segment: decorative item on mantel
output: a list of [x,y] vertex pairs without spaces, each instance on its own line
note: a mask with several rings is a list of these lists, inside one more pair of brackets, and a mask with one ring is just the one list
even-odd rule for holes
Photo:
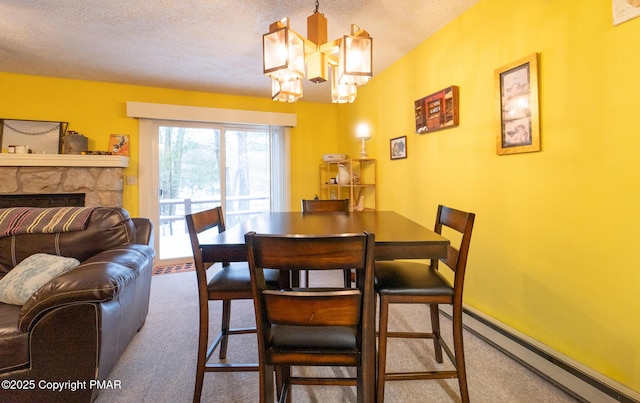
[[69,130],[66,135],[62,136],[62,154],[80,154],[88,152],[88,138],[81,134],[75,131]]
[[68,126],[68,122],[56,121],[44,121],[11,119],[0,119],[0,147],[2,152],[21,154],[25,153],[44,154],[57,154],[61,152],[62,138],[66,131]]
[[122,134],[113,134],[110,136],[109,149],[114,155],[118,155],[129,156],[129,136]]

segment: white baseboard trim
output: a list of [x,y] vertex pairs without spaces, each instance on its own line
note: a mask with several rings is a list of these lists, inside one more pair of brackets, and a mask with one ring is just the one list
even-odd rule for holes
[[[465,328],[476,335],[558,386],[579,399],[590,403],[609,402],[640,403],[640,394],[621,384],[616,382],[535,340],[528,336],[485,314],[470,307],[465,306],[463,320]],[[440,310],[446,315],[451,317],[452,307],[440,305]]]

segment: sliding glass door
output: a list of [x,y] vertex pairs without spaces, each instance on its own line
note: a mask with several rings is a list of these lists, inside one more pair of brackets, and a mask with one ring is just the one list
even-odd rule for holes
[[150,163],[151,171],[148,179],[157,186],[157,196],[149,201],[151,218],[155,225],[157,264],[175,264],[192,260],[192,255],[184,215],[219,206],[223,206],[227,228],[262,212],[282,209],[281,197],[273,194],[282,191],[282,182],[279,176],[284,158],[283,141],[283,131],[264,126],[250,125],[226,125],[165,121],[150,121],[147,128],[154,137],[151,142],[152,156]]

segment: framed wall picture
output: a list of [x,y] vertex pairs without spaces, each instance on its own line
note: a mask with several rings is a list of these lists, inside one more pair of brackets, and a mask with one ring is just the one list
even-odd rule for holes
[[112,134],[110,137],[109,148],[109,152],[115,155],[129,156],[129,136],[120,134]]
[[391,160],[407,158],[407,151],[406,136],[402,136],[400,137],[394,138],[390,140],[390,158]]
[[457,86],[452,86],[415,101],[414,105],[415,117],[415,130],[417,134],[422,134],[446,128],[459,126],[459,92]]
[[62,142],[61,140],[66,132],[68,126],[68,122],[48,121],[22,120],[0,119],[0,143],[2,152],[9,152],[9,146],[25,146],[20,149],[30,150],[35,153],[57,154],[61,152]]
[[538,94],[538,54],[535,53],[496,70],[494,75],[496,90],[496,107],[499,125],[496,143],[496,153],[500,155],[540,151],[540,144]]

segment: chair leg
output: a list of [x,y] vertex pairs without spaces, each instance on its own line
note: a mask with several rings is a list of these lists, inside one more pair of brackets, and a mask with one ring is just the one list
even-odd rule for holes
[[440,341],[441,340],[439,316],[439,308],[437,304],[430,304],[431,323],[433,336],[435,357],[438,363],[443,363],[443,356],[442,347]]
[[291,367],[287,365],[280,365],[275,367],[276,377],[276,389],[278,402],[283,403],[291,403],[291,385],[290,381],[291,373]]
[[260,394],[259,403],[272,403],[274,398],[274,382],[273,377],[274,371],[274,367],[269,365],[259,365],[259,374]]
[[454,307],[453,316],[453,335],[455,362],[459,386],[460,390],[461,400],[464,403],[469,403],[469,395],[466,374],[466,370],[464,354],[463,332],[462,313],[462,309]]
[[379,324],[378,360],[377,389],[376,395],[378,403],[384,403],[385,382],[386,366],[387,344],[388,320],[389,303],[386,297],[380,294],[379,302],[380,303]]
[[219,358],[224,360],[226,357],[229,335],[230,324],[231,308],[231,300],[223,300],[222,311],[221,336],[222,335],[220,347]]
[[282,374],[282,370],[281,366],[274,366],[275,376],[275,386],[276,398],[278,402],[281,400],[283,389],[282,391],[282,386],[283,382],[282,379],[283,375]]
[[363,374],[363,370],[362,365],[358,365],[356,369],[356,389],[357,403],[365,403],[364,398],[364,389]]
[[199,321],[200,325],[196,368],[196,376],[194,390],[193,403],[200,403],[203,384],[205,369],[207,358],[207,353],[209,332],[209,323],[208,319],[209,313],[208,308],[208,304],[204,304],[200,303],[200,316]]

